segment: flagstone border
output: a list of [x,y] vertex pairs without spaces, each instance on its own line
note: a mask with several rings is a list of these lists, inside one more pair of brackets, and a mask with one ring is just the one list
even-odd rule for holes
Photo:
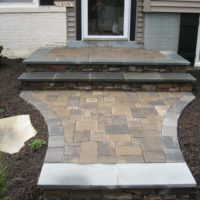
[[64,163],[64,148],[65,142],[64,133],[64,129],[61,121],[54,111],[52,111],[47,104],[39,100],[35,97],[33,96],[31,91],[27,91],[25,92],[21,92],[20,97],[22,98],[39,110],[39,111],[42,115],[43,116],[48,128],[49,137],[48,140],[48,147],[44,162],[45,163]]
[[163,122],[162,131],[162,140],[163,148],[165,153],[166,159],[167,162],[172,163],[176,163],[180,162],[181,163],[185,162],[184,158],[181,151],[178,139],[178,121],[181,114],[185,107],[195,99],[195,96],[191,93],[187,93],[182,97],[178,100],[178,101],[174,103],[170,109],[169,109],[165,115]]

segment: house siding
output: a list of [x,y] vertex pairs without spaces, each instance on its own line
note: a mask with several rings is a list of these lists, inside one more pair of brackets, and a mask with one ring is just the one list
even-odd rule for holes
[[0,45],[3,45],[4,49],[3,54],[10,57],[27,57],[31,53],[37,49],[41,47],[50,46],[59,46],[66,45],[66,8],[50,7],[43,6],[45,7],[29,8],[0,8]]
[[154,51],[160,50],[173,51],[177,52],[178,50],[179,35],[180,29],[180,14],[174,13],[147,13],[149,14],[145,14],[145,31],[144,36],[145,34],[144,45],[145,49],[150,50],[156,50]]
[[143,5],[143,1],[145,0],[137,0],[137,6],[136,21],[136,42],[141,43],[143,43],[144,39],[144,20]]
[[171,12],[178,13],[200,13],[200,1],[198,0],[144,0],[144,6],[143,11],[146,12],[168,12],[173,13]]
[[68,7],[67,10],[67,40],[76,40],[76,7]]

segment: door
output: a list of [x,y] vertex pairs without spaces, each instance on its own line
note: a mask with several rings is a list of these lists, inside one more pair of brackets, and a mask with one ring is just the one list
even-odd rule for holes
[[189,14],[181,14],[180,32],[179,43],[178,53],[193,64],[194,64],[195,59],[196,55],[196,51],[197,37],[199,21],[199,15],[197,14],[193,14],[187,13]]
[[129,40],[130,38],[130,18],[131,4],[131,0],[82,0],[82,39],[85,40]]
[[197,44],[196,53],[195,66],[200,67],[200,17],[199,19],[199,26],[198,33]]

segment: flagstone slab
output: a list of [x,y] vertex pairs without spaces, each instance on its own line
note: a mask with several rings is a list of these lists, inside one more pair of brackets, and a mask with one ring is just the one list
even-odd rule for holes
[[37,133],[33,126],[32,126],[29,115],[21,115],[17,116],[0,119],[0,151],[12,154],[19,152],[21,148],[26,144],[24,143],[30,139],[30,138],[34,137]]
[[53,163],[51,164],[44,164],[41,173],[38,183],[38,187],[39,186],[45,189],[107,189],[144,188],[170,188],[191,187],[195,187],[196,183],[186,163],[170,163],[142,164],[118,164],[114,165],[96,164],[83,165],[79,164],[59,164]]

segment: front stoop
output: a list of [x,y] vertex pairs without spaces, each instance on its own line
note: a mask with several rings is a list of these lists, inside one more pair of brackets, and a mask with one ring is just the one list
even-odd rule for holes
[[26,68],[27,73],[22,74],[19,78],[23,90],[35,90],[42,89],[49,90],[59,89],[102,90],[102,89],[109,90],[149,91],[168,91],[172,92],[183,91],[187,92],[192,91],[192,85],[195,80],[187,71],[191,68],[190,63],[180,56],[173,52],[157,52],[147,51],[143,49],[131,49],[109,48],[82,48],[78,49],[68,48],[44,48],[38,50],[25,60]]

